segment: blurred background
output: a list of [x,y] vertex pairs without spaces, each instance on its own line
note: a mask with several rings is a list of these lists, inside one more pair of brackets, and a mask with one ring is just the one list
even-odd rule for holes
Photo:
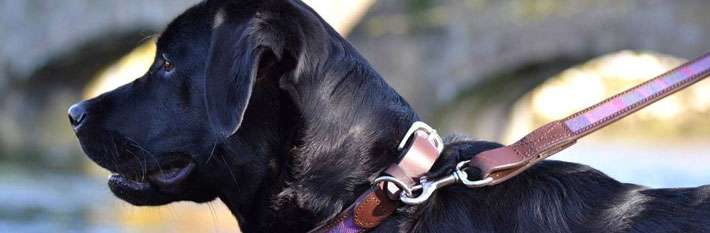
[[[315,9],[356,47],[392,86],[410,102],[424,120],[444,133],[463,132],[485,140],[512,142],[544,123],[566,116],[710,50],[710,13],[710,0],[526,0],[306,0]],[[93,164],[83,155],[69,125],[66,112],[71,104],[112,89],[143,74],[153,58],[153,38],[166,23],[198,0],[62,0],[0,0],[0,232],[238,232],[236,221],[219,201],[204,205],[181,203],[160,207],[133,207],[114,198],[106,184],[107,173]],[[574,147],[550,158],[587,164],[619,180],[657,188],[687,187],[710,184],[710,143],[710,81],[704,81],[583,140]]]

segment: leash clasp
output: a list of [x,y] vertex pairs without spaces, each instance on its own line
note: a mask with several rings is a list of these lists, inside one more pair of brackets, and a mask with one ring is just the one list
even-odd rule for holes
[[[437,189],[445,187],[453,184],[460,183],[470,188],[475,188],[489,185],[494,179],[490,177],[480,180],[469,180],[466,171],[470,160],[466,160],[458,163],[452,173],[441,178],[431,180],[424,176],[420,178],[418,185],[410,186],[406,183],[392,176],[387,175],[376,178],[372,184],[377,185],[383,182],[388,182],[395,185],[401,190],[399,199],[406,204],[411,205],[421,204],[429,199]],[[436,131],[431,127],[423,122],[417,121],[412,124],[399,145],[398,149],[403,150],[411,138],[415,135],[425,137],[436,149],[438,153],[442,153],[444,146],[443,141]]]
[[[457,183],[461,183],[470,188],[476,188],[486,186],[492,182],[494,178],[490,177],[479,180],[468,180],[468,174],[464,171],[469,167],[465,166],[471,161],[466,160],[458,163],[453,173],[440,179],[433,180],[429,181],[425,176],[420,179],[420,185],[417,185],[406,191],[400,194],[400,200],[406,204],[411,205],[415,205],[420,204],[428,200],[437,189]],[[413,193],[420,190],[422,192],[417,196],[413,195]]]

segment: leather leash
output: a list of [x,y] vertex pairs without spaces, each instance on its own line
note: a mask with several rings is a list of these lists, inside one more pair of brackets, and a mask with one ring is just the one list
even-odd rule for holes
[[[535,130],[513,144],[499,148],[482,152],[475,156],[471,160],[458,163],[452,174],[434,181],[421,176],[429,170],[443,148],[443,142],[432,128],[421,122],[415,122],[407,133],[399,146],[400,151],[408,144],[399,163],[393,164],[385,170],[384,175],[377,178],[371,188],[363,194],[349,207],[328,223],[309,232],[348,233],[365,232],[377,226],[394,212],[400,201],[406,204],[419,204],[427,200],[436,189],[456,183],[461,183],[472,188],[496,185],[511,178],[544,159],[574,144],[579,139],[691,85],[710,75],[710,52],[692,60],[657,77],[647,81],[566,118],[549,123]],[[469,180],[467,170],[478,176],[476,180]]]
[[710,73],[710,53],[692,60],[657,77],[647,81],[566,118],[549,123],[535,130],[515,143],[511,145],[483,152],[477,155],[470,161],[469,166],[480,171],[480,177],[493,179],[488,185],[495,185],[513,177],[540,161],[572,145],[579,139],[629,115],[655,102],[681,90],[707,77]]

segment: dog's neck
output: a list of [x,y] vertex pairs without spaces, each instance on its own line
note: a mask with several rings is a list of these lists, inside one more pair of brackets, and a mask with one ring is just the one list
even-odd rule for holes
[[[247,132],[250,138],[261,138],[265,139],[250,145],[253,152],[270,159],[261,161],[261,166],[268,167],[258,187],[248,187],[252,193],[243,193],[224,192],[221,198],[238,218],[244,231],[307,231],[318,223],[327,220],[340,212],[364,191],[379,172],[389,164],[397,160],[397,144],[408,128],[418,118],[413,110],[369,65],[357,62],[365,59],[344,59],[353,56],[361,56],[345,41],[338,45],[333,45],[326,54],[339,54],[342,59],[324,61],[332,64],[323,67],[339,67],[331,70],[301,71],[304,75],[285,86],[282,80],[280,90],[268,88],[255,90],[255,96],[261,91],[286,93],[291,98],[278,98],[279,93],[264,93],[249,104],[243,128],[253,124],[258,129]],[[271,112],[268,119],[256,119],[263,116],[262,110]],[[255,106],[268,106],[279,109],[251,109]],[[265,140],[269,138],[278,138],[281,140]],[[262,104],[265,98],[272,98]],[[252,198],[240,198],[246,195]]]

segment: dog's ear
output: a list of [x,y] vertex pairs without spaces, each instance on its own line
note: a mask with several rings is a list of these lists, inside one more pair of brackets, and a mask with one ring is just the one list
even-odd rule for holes
[[283,39],[279,39],[270,28],[264,28],[263,20],[257,18],[258,12],[252,17],[245,17],[223,8],[216,12],[210,49],[206,72],[205,86],[207,111],[210,124],[214,132],[225,138],[235,133],[239,127],[242,120],[250,98],[252,90],[260,68],[267,65],[272,66],[282,56]]

